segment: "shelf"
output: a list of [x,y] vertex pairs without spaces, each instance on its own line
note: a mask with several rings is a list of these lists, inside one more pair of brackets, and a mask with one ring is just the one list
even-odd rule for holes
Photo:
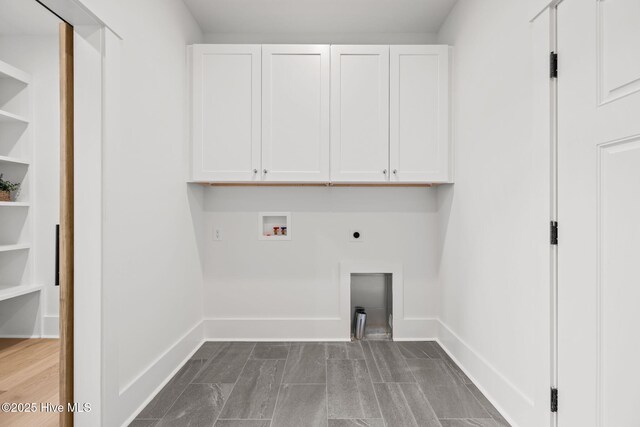
[[3,252],[7,252],[23,250],[27,250],[31,247],[30,246],[29,244],[15,244],[11,245],[0,245],[0,253]]
[[29,123],[29,120],[25,117],[11,113],[1,110],[0,111],[0,122],[12,122],[25,123]]
[[20,165],[29,166],[30,162],[26,160],[17,158],[4,156],[0,156],[0,163],[6,163]]
[[27,73],[17,68],[6,63],[7,62],[0,61],[0,78],[8,78],[17,81],[26,85],[30,84],[30,75]]
[[38,292],[43,289],[43,285],[17,285],[19,286],[4,287],[0,287],[0,301],[6,300],[31,293]]
[[30,203],[26,202],[6,202],[2,201],[1,203],[0,201],[0,207],[29,207],[30,205]]

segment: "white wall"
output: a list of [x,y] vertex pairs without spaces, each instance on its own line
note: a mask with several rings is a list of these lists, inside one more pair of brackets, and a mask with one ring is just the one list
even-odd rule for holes
[[[456,185],[438,187],[442,256],[440,264],[442,341],[480,386],[518,426],[541,427],[540,410],[548,415],[549,372],[544,370],[548,363],[548,320],[549,288],[549,139],[532,139],[532,32],[527,2],[459,0],[439,32],[439,42],[454,45],[454,127],[456,170]],[[548,80],[548,70],[543,67],[540,78]],[[540,397],[541,384],[546,391],[544,398]]]
[[[201,258],[210,251],[202,210],[204,188],[186,185],[187,117],[183,102],[186,94],[184,52],[185,45],[203,40],[191,17],[178,0],[129,2],[125,1],[82,0],[84,4],[124,39],[120,40],[107,30],[105,42],[103,188],[104,219],[103,232],[104,369],[104,425],[119,425],[131,417],[171,375],[201,336],[198,328],[191,328],[203,317]],[[367,196],[362,212],[374,204],[380,212],[370,217],[358,214],[359,203],[348,203],[346,212],[329,213],[316,203],[308,203],[322,218],[322,228],[327,229],[334,217],[364,218],[363,224],[376,228],[399,222],[403,239],[413,239],[416,233],[403,222],[408,216],[424,238],[433,231],[435,196],[433,190],[425,190],[424,196],[414,203],[412,191],[393,209],[393,196],[384,195],[385,206]],[[410,295],[434,302],[427,307],[410,299],[406,308],[418,319],[434,316],[438,298],[434,275],[425,274],[423,255],[402,253],[402,257],[407,259]],[[357,42],[431,43],[434,35],[411,36],[394,39],[368,37]],[[415,248],[427,248],[424,252],[430,258],[435,236],[430,240],[416,239]],[[389,230],[381,232],[382,239],[398,245],[402,239]],[[348,252],[340,234],[333,243],[343,254]],[[362,243],[371,258],[384,257],[373,253],[376,245]],[[384,254],[397,257],[398,248],[383,247]],[[257,240],[256,221],[252,215],[251,238]],[[326,305],[317,307],[317,313],[334,308]],[[306,216],[292,208],[298,221]],[[329,275],[337,281],[336,264]],[[268,203],[250,209],[270,209]],[[410,214],[400,214],[404,206],[409,206]],[[324,42],[344,42],[348,39],[331,39]],[[290,208],[279,204],[278,209]]]
[[38,324],[34,333],[52,337],[58,336],[59,290],[55,285],[55,226],[58,222],[59,214],[59,74],[58,34],[54,33],[45,35],[0,36],[0,59],[29,73],[33,79],[29,87],[30,95],[31,122],[30,127],[33,148],[32,163],[29,174],[33,183],[33,192],[30,197],[32,203],[31,212],[33,223],[31,256],[33,260],[33,270],[28,279],[31,283],[45,285],[41,310],[43,317],[43,331]]
[[[107,33],[105,63],[104,236],[105,425],[122,425],[178,366],[190,348],[173,344],[199,335],[191,327],[201,318],[244,315],[261,318],[335,315],[336,265],[342,258],[403,262],[409,286],[406,307],[410,315],[426,318],[440,315],[445,327],[442,340],[480,384],[521,426],[535,426],[518,405],[531,406],[537,373],[531,369],[538,342],[534,340],[535,291],[546,283],[546,235],[546,144],[533,144],[528,137],[528,38],[525,7],[514,2],[461,0],[440,33],[440,42],[456,44],[456,94],[457,184],[435,190],[401,189],[253,188],[203,189],[185,184],[186,172],[185,45],[203,40],[193,21],[179,0],[135,1],[82,0],[125,39],[121,41]],[[257,242],[257,210],[289,210],[293,212],[295,238],[290,242]],[[374,239],[353,245],[346,240],[350,224],[373,229]],[[289,42],[230,36],[218,42]],[[442,291],[437,285],[430,262],[440,262]],[[211,242],[213,225],[221,227],[224,241]],[[299,290],[329,290],[315,293],[313,304]],[[241,289],[251,292],[252,297],[240,302]],[[201,269],[204,264],[205,289],[202,301]],[[371,43],[393,42],[374,38]],[[236,306],[232,312],[224,301]],[[317,275],[321,281],[307,280]]]
[[201,42],[201,32],[180,0],[140,0],[133,2],[88,1],[93,10],[104,12],[104,20],[120,29],[123,39],[119,40],[109,32],[105,33],[103,179],[103,286],[104,368],[104,425],[111,426],[124,424],[172,373],[201,339],[183,340],[202,319],[202,276],[198,249],[199,221],[193,219],[201,209],[202,190],[186,184],[188,148],[187,76],[186,45]]
[[433,33],[309,33],[301,34],[279,33],[258,34],[252,33],[207,33],[204,37],[206,43],[224,43],[271,44],[435,44],[437,39],[437,34]]
[[[204,313],[209,338],[264,339],[344,339],[348,337],[348,327],[343,331],[329,328],[330,320],[340,317],[340,262],[398,263],[402,266],[404,281],[404,318],[424,321],[437,317],[439,301],[437,278],[438,243],[436,190],[431,188],[387,188],[289,187],[219,187],[207,189],[205,194]],[[258,215],[260,211],[292,212],[292,241],[258,241]],[[433,337],[425,327],[418,326],[411,337]],[[351,229],[361,231],[363,241],[356,243],[350,242]],[[306,321],[305,334],[299,335],[295,332],[300,321]],[[223,241],[212,241],[215,228],[221,231]],[[257,328],[266,322],[271,328]]]

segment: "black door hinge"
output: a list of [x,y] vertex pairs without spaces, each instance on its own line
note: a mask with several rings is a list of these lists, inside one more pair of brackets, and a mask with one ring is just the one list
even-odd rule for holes
[[550,78],[557,78],[558,76],[558,54],[555,52],[551,52],[550,55]]
[[557,413],[558,411],[558,390],[555,388],[551,388],[551,397],[550,402],[551,412],[553,413]]
[[551,221],[550,224],[550,244],[553,245],[557,245],[558,243],[558,223],[555,221]]

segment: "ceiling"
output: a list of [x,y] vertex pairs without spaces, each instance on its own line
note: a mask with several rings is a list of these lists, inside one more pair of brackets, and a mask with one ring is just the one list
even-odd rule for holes
[[0,0],[0,36],[15,35],[31,35],[29,36],[58,34],[58,24],[62,21],[34,0]]
[[183,0],[197,21],[204,33],[250,33],[254,34],[287,33],[305,34],[312,33],[436,33],[457,0]]

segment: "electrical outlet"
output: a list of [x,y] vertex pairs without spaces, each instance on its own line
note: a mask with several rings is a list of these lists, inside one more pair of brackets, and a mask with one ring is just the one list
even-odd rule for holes
[[215,241],[219,241],[223,240],[222,237],[222,230],[218,228],[215,228],[213,231],[213,240]]
[[349,231],[349,240],[352,242],[362,242],[364,238],[363,239],[363,234],[362,230],[356,229],[354,229]]

